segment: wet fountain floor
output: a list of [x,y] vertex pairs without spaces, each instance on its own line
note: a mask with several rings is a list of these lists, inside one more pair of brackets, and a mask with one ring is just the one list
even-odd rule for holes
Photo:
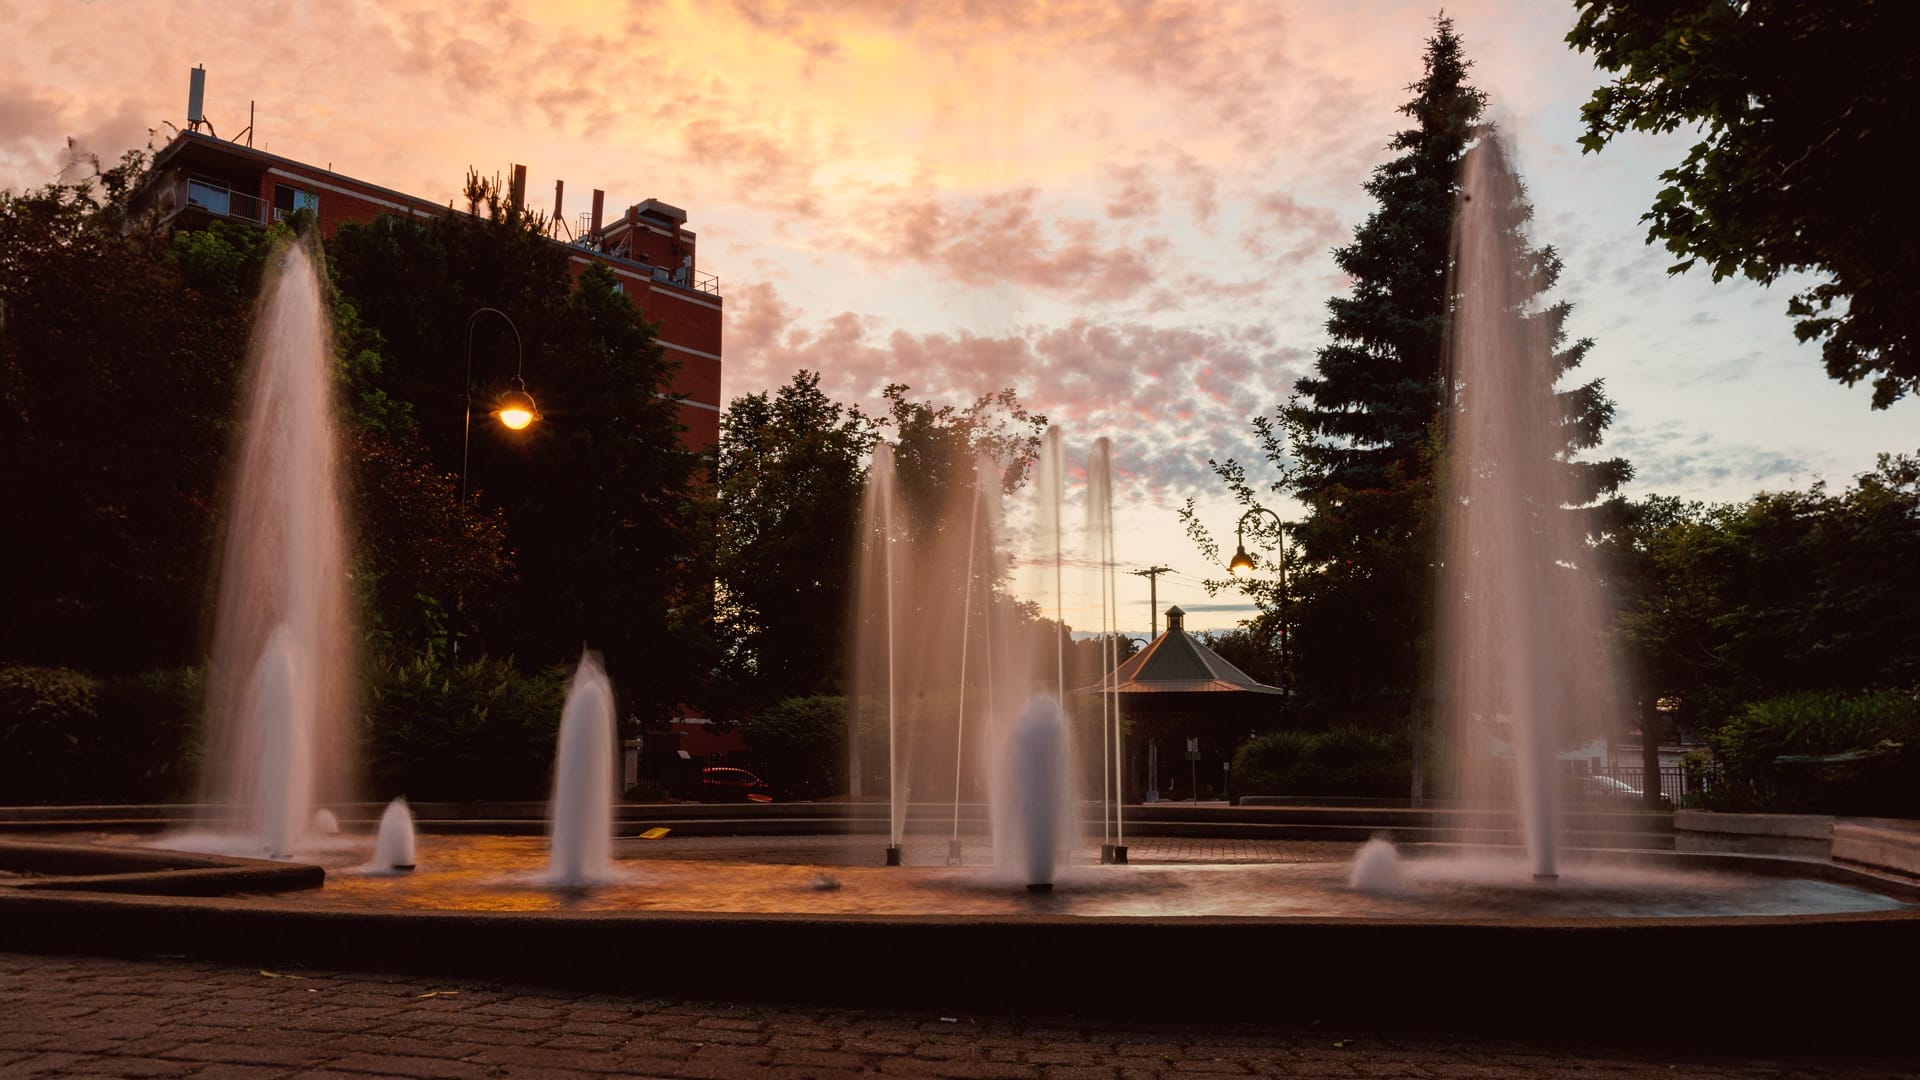
[[945,867],[945,842],[909,842],[905,868],[877,866],[880,842],[871,837],[711,838],[618,841],[618,881],[584,890],[555,890],[534,881],[547,865],[545,838],[425,835],[419,839],[419,868],[409,875],[377,876],[354,871],[354,856],[339,852],[319,859],[330,873],[324,889],[282,897],[292,903],[334,908],[410,910],[727,913],[910,916],[927,915],[1210,916],[1426,920],[1671,918],[1805,915],[1904,910],[1912,906],[1867,890],[1820,880],[1617,863],[1570,861],[1558,883],[1536,885],[1519,860],[1432,858],[1407,861],[1408,888],[1393,894],[1361,893],[1347,885],[1352,845],[1267,842],[1263,861],[1177,862],[1155,848],[1193,841],[1144,841],[1133,866],[1102,866],[1088,859],[1063,867],[1053,893],[1032,894],[988,865],[983,847],[968,848],[967,866]]

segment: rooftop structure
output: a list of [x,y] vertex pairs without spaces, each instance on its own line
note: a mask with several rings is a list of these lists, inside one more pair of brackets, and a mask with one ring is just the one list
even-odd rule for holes
[[[695,233],[686,227],[687,211],[650,197],[634,204],[613,222],[602,222],[604,193],[594,189],[591,210],[569,228],[563,215],[564,183],[556,180],[553,212],[547,224],[550,240],[566,247],[575,274],[598,262],[614,274],[630,301],[658,327],[657,340],[681,366],[670,390],[684,396],[680,410],[687,446],[700,451],[717,444],[721,396],[721,334],[723,306],[717,277],[698,269]],[[407,217],[448,213],[450,206],[259,149],[198,130],[208,126],[200,114],[204,75],[196,68],[187,127],[155,155],[151,175],[136,195],[136,206],[153,209],[172,228],[195,228],[217,220],[266,226],[304,208],[315,214],[323,238],[331,238],[343,223],[367,223],[384,214]],[[525,206],[526,167],[514,164],[507,195],[515,205]]]

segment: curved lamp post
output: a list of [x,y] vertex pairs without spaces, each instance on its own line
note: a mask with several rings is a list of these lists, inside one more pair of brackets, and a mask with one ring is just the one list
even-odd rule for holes
[[468,319],[466,333],[466,371],[463,387],[465,406],[463,425],[462,465],[460,472],[459,501],[464,507],[467,487],[472,413],[472,347],[474,326],[480,316],[489,313],[499,316],[512,331],[516,344],[516,373],[512,380],[512,388],[499,398],[491,414],[510,430],[519,431],[542,418],[532,397],[527,393],[523,377],[524,351],[517,328],[504,312],[490,307],[482,307],[473,312]]
[[1280,637],[1280,668],[1282,679],[1283,703],[1290,696],[1291,682],[1287,669],[1287,635],[1286,618],[1287,582],[1286,578],[1287,562],[1286,533],[1294,524],[1283,520],[1274,512],[1262,507],[1253,507],[1243,514],[1236,527],[1236,551],[1228,565],[1229,572],[1236,578],[1247,578],[1255,569],[1255,561],[1244,547],[1244,529],[1250,519],[1263,514],[1270,518],[1280,536],[1279,568],[1280,572],[1279,609],[1281,618]]

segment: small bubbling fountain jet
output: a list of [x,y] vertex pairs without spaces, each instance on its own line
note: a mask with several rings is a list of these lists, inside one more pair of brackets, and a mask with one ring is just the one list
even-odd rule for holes
[[1362,893],[1391,894],[1404,891],[1407,884],[1406,870],[1394,844],[1383,836],[1374,836],[1356,854],[1349,876],[1349,887]]
[[1054,886],[1059,853],[1071,844],[1073,830],[1067,721],[1056,700],[1043,696],[1032,699],[1010,729],[1000,763],[1004,786],[999,795],[998,840],[1004,839],[1002,862],[1023,873],[1029,892],[1049,892]]
[[614,699],[608,679],[594,654],[587,652],[580,661],[562,712],[550,809],[550,852],[545,884],[567,888],[580,888],[613,880],[612,856]]
[[415,869],[415,828],[409,805],[404,797],[396,797],[385,809],[379,822],[372,871],[379,873],[409,872]]

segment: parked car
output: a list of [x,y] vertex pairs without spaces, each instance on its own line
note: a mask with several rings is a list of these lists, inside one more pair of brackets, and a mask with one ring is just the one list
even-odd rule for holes
[[[1598,774],[1587,774],[1578,777],[1577,793],[1585,802],[1605,804],[1622,809],[1645,807],[1644,791],[1614,777]],[[1664,793],[1660,797],[1660,806],[1670,809],[1672,799]]]
[[709,767],[702,770],[698,796],[701,801],[728,802],[772,802],[769,785],[754,774],[744,769],[729,767]]

